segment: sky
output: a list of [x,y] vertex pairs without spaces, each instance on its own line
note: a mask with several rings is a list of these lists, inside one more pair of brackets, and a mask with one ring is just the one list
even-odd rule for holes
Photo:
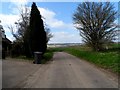
[[[41,15],[46,19],[44,20],[50,29],[52,34],[53,34],[53,38],[48,42],[50,43],[82,43],[82,39],[79,34],[79,31],[75,28],[73,24],[73,20],[72,17],[78,5],[82,0],[64,0],[65,1],[59,0],[34,0],[35,3],[36,1],[36,4],[39,10]],[[19,21],[20,15],[19,8],[22,6],[26,5],[27,7],[31,8],[32,2],[33,1],[24,0],[1,0],[0,7],[1,9],[0,14],[1,26],[2,24],[5,31],[6,37],[12,41],[14,40],[13,35],[12,37],[11,31],[7,27],[11,25],[15,27],[15,24],[14,24],[18,19]],[[114,5],[116,10],[118,9],[118,5],[117,0],[106,0],[113,2]],[[88,0],[91,1],[93,0]],[[103,0],[98,0],[101,1]]]

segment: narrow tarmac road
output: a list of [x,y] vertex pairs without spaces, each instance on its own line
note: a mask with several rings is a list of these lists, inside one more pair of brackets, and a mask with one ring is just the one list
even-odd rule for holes
[[[54,54],[53,61],[51,61],[47,64],[42,65],[38,65],[39,67],[34,73],[29,75],[28,77],[24,79],[24,81],[18,83],[15,87],[18,88],[118,88],[118,82],[116,80],[117,77],[115,77],[106,73],[95,66],[85,61],[79,59],[74,56],[71,55],[64,52],[55,52]],[[27,71],[29,71],[28,69]],[[18,77],[19,79],[19,76]]]
[[2,61],[2,88],[13,88],[20,84],[21,82],[22,84],[25,79],[26,78],[35,73],[41,66],[42,65],[33,64],[32,62],[28,62],[21,60],[15,60],[11,58],[7,58],[7,59]]

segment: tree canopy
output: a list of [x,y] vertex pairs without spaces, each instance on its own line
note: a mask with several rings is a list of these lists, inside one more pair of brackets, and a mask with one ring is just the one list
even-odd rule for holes
[[[39,51],[44,53],[47,47],[47,45],[46,45],[50,39],[51,38],[53,37],[52,32],[51,34],[50,29],[45,23],[45,21],[43,24],[43,19],[42,21],[41,16],[39,10],[38,10],[36,5],[34,2],[31,8],[31,12],[28,7],[24,6],[26,7],[22,7],[18,10],[20,10],[20,16],[19,20],[15,22],[16,30],[12,25],[7,27],[11,30],[11,32],[12,34],[15,39],[13,42],[13,47],[11,51],[12,52],[12,56],[15,56],[24,55],[28,57],[34,56],[33,55],[34,51]],[[18,48],[19,46],[19,50]]]
[[80,35],[82,36],[84,42],[92,47],[94,50],[99,51],[103,49],[103,45],[106,43],[110,42],[113,38],[114,40],[114,29],[117,27],[113,25],[113,23],[115,20],[116,11],[114,9],[113,5],[109,2],[98,2],[100,3],[94,2],[84,2],[79,4],[76,11],[73,16],[73,20],[76,28],[80,31]]

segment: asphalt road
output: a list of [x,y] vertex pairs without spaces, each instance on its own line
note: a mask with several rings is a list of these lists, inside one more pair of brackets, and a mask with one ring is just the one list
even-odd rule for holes
[[[25,88],[117,88],[118,86],[117,77],[116,77],[105,71],[85,61],[79,59],[74,56],[71,55],[64,52],[57,52],[54,54],[53,61],[51,61],[47,64],[41,65],[36,65],[29,63],[22,62],[22,65],[21,62],[17,62],[9,63],[11,62],[7,60],[2,63],[4,63],[3,68],[3,86],[4,88],[8,87]],[[16,63],[16,65],[13,64]]]
[[35,73],[40,67],[42,65],[37,65],[32,63],[32,62],[21,61],[20,59],[20,61],[9,58],[10,59],[3,60],[2,63],[2,88],[13,88],[20,84],[24,82],[24,80],[30,76],[30,75]]

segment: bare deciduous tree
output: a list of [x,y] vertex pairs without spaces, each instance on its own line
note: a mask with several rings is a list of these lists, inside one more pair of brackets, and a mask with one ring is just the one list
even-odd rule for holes
[[79,4],[77,9],[73,16],[74,23],[76,26],[76,28],[80,31],[80,35],[82,36],[84,42],[92,47],[95,51],[99,51],[103,49],[103,44],[110,42],[113,38],[115,36],[114,31],[114,30],[116,27],[113,23],[115,20],[116,11],[114,9],[113,5],[109,2],[103,2],[105,3],[101,2],[97,3],[98,2],[84,2]]
[[[23,52],[27,57],[31,56],[31,51],[30,44],[28,43],[30,43],[29,39],[30,35],[30,24],[29,26],[30,22],[30,10],[27,6],[23,6],[20,8],[19,9],[20,16],[19,14],[20,17],[19,20],[15,22],[15,28],[13,25],[9,25],[8,27],[11,31],[11,33],[15,39],[14,42],[14,44],[18,44],[16,45],[21,44],[19,45],[23,48],[21,48]],[[52,33],[51,35],[50,30],[47,26],[46,24],[45,29],[47,37],[47,43],[50,39],[51,37],[52,39]]]
[[44,27],[46,32],[47,38],[47,44],[53,36],[53,34],[51,32],[49,27],[44,23],[45,27]]

